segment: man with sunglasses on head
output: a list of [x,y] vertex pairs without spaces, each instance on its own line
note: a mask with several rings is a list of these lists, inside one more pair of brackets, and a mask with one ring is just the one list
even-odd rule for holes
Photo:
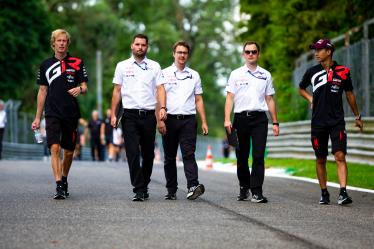
[[[159,63],[149,59],[146,56],[148,48],[148,37],[142,34],[138,34],[134,36],[131,46],[132,55],[129,59],[119,62],[116,67],[113,80],[114,87],[113,89],[111,109],[111,125],[116,128],[117,124],[116,110],[118,103],[122,98],[123,114],[121,121],[126,152],[127,160],[129,167],[130,177],[134,194],[133,201],[143,201],[149,199],[148,187],[153,167],[156,126],[156,118],[163,121],[166,117],[164,78]],[[160,106],[159,111],[155,112],[156,102]],[[140,156],[142,157],[141,163]]]
[[187,66],[187,62],[190,54],[190,47],[188,43],[184,41],[177,41],[173,47],[174,64],[162,70],[165,78],[165,87],[167,98],[167,120],[158,120],[158,129],[162,136],[164,152],[164,168],[165,172],[167,193],[164,198],[167,200],[176,200],[176,194],[178,187],[176,162],[177,150],[179,144],[182,154],[185,175],[187,179],[187,199],[194,200],[204,193],[205,190],[204,185],[199,183],[198,178],[198,169],[195,157],[197,134],[197,126],[196,111],[198,112],[201,120],[201,126],[203,135],[208,135],[208,127],[206,119],[202,94],[203,92],[200,77],[198,73]]
[[[347,178],[347,166],[345,158],[347,151],[347,137],[346,133],[342,97],[343,91],[345,92],[347,101],[356,117],[355,124],[362,132],[363,128],[363,122],[357,106],[355,97],[353,91],[352,81],[350,75],[350,71],[347,67],[339,65],[331,59],[335,48],[329,39],[320,39],[309,47],[315,51],[315,57],[319,64],[308,69],[305,73],[299,85],[299,93],[303,97],[311,104],[312,110],[311,133],[311,141],[316,157],[316,169],[317,175],[321,189],[321,195],[319,204],[330,204],[330,196],[327,190],[327,184],[326,160],[328,153],[328,139],[331,138],[331,151],[335,158],[340,186],[340,193],[338,197],[338,204],[343,205],[352,203],[352,199],[348,195],[346,190]],[[313,94],[311,96],[306,89],[311,85]]]
[[[226,88],[227,95],[226,96],[224,126],[229,135],[233,132],[237,132],[238,142],[238,147],[236,148],[237,166],[237,175],[239,180],[240,190],[236,200],[240,201],[249,200],[249,189],[252,194],[251,201],[257,203],[265,203],[269,200],[263,196],[264,168],[264,158],[268,129],[268,120],[266,112],[269,111],[273,123],[272,128],[274,137],[279,135],[279,124],[277,120],[276,106],[273,97],[275,91],[273,87],[271,74],[257,64],[260,54],[260,47],[255,41],[248,41],[244,43],[242,56],[245,60],[245,65],[231,72]],[[252,143],[252,169],[250,173],[248,162],[251,145]],[[231,112],[234,104],[234,116],[233,123],[231,123]]]

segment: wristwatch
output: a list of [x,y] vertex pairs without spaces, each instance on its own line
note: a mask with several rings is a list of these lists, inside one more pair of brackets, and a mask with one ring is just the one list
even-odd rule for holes
[[356,116],[355,120],[361,120],[361,114],[358,114],[360,115]]
[[159,109],[164,109],[167,113],[167,108],[166,107],[162,107]]
[[80,94],[83,94],[83,90],[81,86],[79,86],[80,90]]

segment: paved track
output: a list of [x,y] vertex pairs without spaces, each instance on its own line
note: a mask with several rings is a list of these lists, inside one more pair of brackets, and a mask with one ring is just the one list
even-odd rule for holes
[[49,163],[34,161],[0,161],[0,248],[20,248],[24,249],[59,248],[109,249],[122,248],[293,248],[374,248],[374,194],[350,191],[354,201],[353,205],[343,207],[336,205],[337,189],[329,188],[333,202],[331,206],[318,206],[319,190],[315,184],[277,178],[266,177],[264,191],[270,202],[266,204],[256,204],[249,202],[237,202],[236,197],[238,190],[236,175],[209,171],[200,171],[200,180],[206,187],[206,193],[196,201],[186,201],[185,179],[182,168],[178,169],[180,187],[177,201],[167,201],[162,198],[165,193],[163,169],[160,165],[155,165],[150,188],[150,200],[142,203],[135,203],[130,200],[132,196],[127,165],[123,163],[103,163],[75,162],[69,178],[71,198],[61,201],[52,200],[54,182]]

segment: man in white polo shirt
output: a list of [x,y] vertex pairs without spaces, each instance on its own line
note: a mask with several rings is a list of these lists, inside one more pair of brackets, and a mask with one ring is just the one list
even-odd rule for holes
[[[111,125],[115,127],[117,123],[116,110],[118,104],[121,99],[123,108],[122,127],[131,180],[134,194],[133,201],[142,201],[149,198],[148,187],[153,167],[156,124],[155,108],[157,101],[161,108],[156,114],[158,119],[162,120],[166,118],[164,79],[162,73],[160,65],[156,62],[147,58],[146,56],[148,48],[148,37],[142,34],[138,34],[134,36],[131,46],[132,55],[129,59],[119,62],[116,67],[113,80],[114,87],[113,92],[111,110],[112,114],[111,119]],[[140,154],[142,158],[142,165],[140,165]]]
[[187,179],[187,189],[188,187],[187,199],[193,200],[203,194],[205,190],[204,185],[200,184],[198,180],[198,169],[195,157],[197,130],[196,109],[199,114],[201,121],[202,131],[204,135],[208,135],[208,127],[206,119],[202,94],[203,92],[199,73],[186,66],[190,52],[190,47],[188,43],[184,41],[177,41],[173,47],[174,64],[162,70],[165,78],[165,88],[167,96],[167,120],[163,121],[159,119],[158,124],[159,133],[164,134],[162,138],[164,151],[164,168],[165,172],[167,193],[164,199],[171,200],[175,200],[178,187],[177,177],[176,160],[178,145],[180,145],[183,161],[185,175]]
[[[249,189],[252,193],[251,201],[258,203],[267,203],[267,198],[263,196],[262,187],[264,180],[264,158],[268,129],[268,119],[265,112],[269,111],[271,117],[273,122],[273,135],[279,136],[279,125],[277,118],[275,102],[273,98],[275,91],[273,87],[271,74],[266,70],[257,65],[257,61],[259,57],[260,49],[259,45],[253,41],[247,41],[243,47],[243,57],[245,60],[245,65],[231,72],[226,88],[227,93],[225,107],[225,114],[224,127],[230,135],[235,128],[238,138],[238,148],[236,148],[237,166],[237,174],[240,186],[240,192],[237,198],[238,202],[249,199]],[[250,151],[251,144],[252,142],[252,171],[249,170],[248,160]],[[234,105],[234,119],[232,125],[230,117],[233,105]]]

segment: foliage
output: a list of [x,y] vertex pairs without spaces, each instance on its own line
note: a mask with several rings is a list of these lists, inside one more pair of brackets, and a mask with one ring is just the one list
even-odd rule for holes
[[239,23],[238,28],[247,28],[246,32],[241,33],[238,37],[239,40],[255,40],[259,42],[262,47],[262,64],[269,69],[273,76],[276,89],[276,98],[279,109],[280,121],[298,120],[305,118],[307,110],[307,105],[298,95],[291,81],[294,60],[302,53],[308,51],[308,45],[321,37],[328,37],[332,38],[347,31],[352,28],[361,24],[366,20],[374,16],[374,2],[361,0],[335,0],[329,1],[313,0],[309,1],[297,0],[269,0],[255,1],[241,0],[240,3],[241,12],[250,15],[250,20]]
[[49,32],[50,26],[49,17],[46,9],[41,0],[18,1],[6,0],[1,0],[0,3],[0,66],[0,98],[5,99],[24,99],[23,108],[30,110],[31,106],[35,106],[35,102],[29,101],[34,95],[37,88],[36,83],[36,73],[41,59],[45,54],[49,47]]

